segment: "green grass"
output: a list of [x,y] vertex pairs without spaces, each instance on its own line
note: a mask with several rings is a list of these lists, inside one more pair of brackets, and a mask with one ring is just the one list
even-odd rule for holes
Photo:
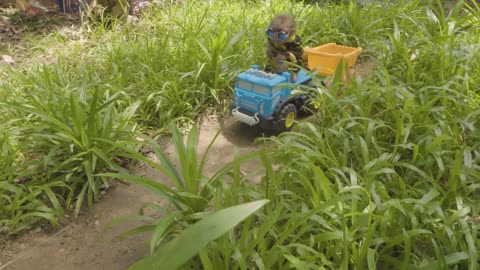
[[[26,228],[34,221],[21,225],[27,219],[31,220],[29,211],[38,207],[41,211],[49,214],[48,219],[53,226],[57,224],[56,219],[63,216],[63,209],[75,204],[75,216],[79,212],[85,199],[89,206],[100,197],[100,187],[108,187],[108,178],[95,176],[95,173],[117,168],[121,160],[116,158],[119,154],[117,149],[101,140],[129,143],[132,139],[135,129],[130,122],[138,106],[137,101],[119,111],[114,105],[120,103],[121,91],[113,94],[106,92],[99,96],[100,91],[91,89],[86,83],[79,89],[69,89],[69,84],[62,71],[55,68],[44,67],[41,76],[31,76],[12,72],[11,74],[24,83],[24,90],[30,94],[23,96],[13,94],[1,103],[11,120],[5,124],[4,139],[5,170],[3,174],[5,185],[20,184],[14,188],[2,189],[7,207],[5,220],[11,220],[5,224],[6,233],[13,233],[19,231],[16,227]],[[48,201],[42,204],[42,196]],[[23,193],[19,192],[28,189]]]
[[[146,205],[164,214],[164,218],[143,216],[135,218],[151,222],[131,232],[152,231],[149,241],[153,259],[176,236],[199,227],[215,212],[228,213],[231,206],[267,198],[271,202],[215,240],[195,254],[188,247],[192,240],[181,237],[174,242],[188,261],[182,266],[197,269],[478,269],[480,172],[480,51],[479,5],[465,5],[461,0],[451,12],[445,12],[440,1],[325,1],[319,6],[285,1],[186,1],[181,4],[152,8],[137,25],[85,25],[79,33],[59,32],[36,41],[35,52],[56,55],[56,62],[45,66],[29,64],[0,72],[1,124],[0,140],[1,158],[0,205],[9,205],[0,209],[0,233],[7,235],[23,231],[43,220],[56,226],[65,209],[98,199],[98,192],[112,175],[142,184],[170,203],[170,208],[160,209],[154,204]],[[185,142],[177,129],[170,129],[172,122],[183,128],[195,126],[196,117],[213,107],[221,112],[229,102],[232,82],[240,71],[254,63],[264,64],[265,28],[271,16],[285,10],[297,17],[298,29],[307,47],[332,42],[365,48],[358,62],[376,64],[366,77],[355,76],[346,86],[334,82],[329,92],[322,90],[316,102],[321,105],[317,114],[299,124],[295,130],[266,140],[273,150],[236,158],[211,179],[203,177],[203,159],[198,159],[196,127]],[[163,164],[152,164],[177,186],[175,190],[143,178],[128,176],[118,164],[125,159],[148,160],[137,153],[139,134],[156,135],[172,131],[180,166],[174,167],[156,143],[149,141]],[[241,162],[255,157],[261,160],[261,167],[265,172],[259,185],[249,185],[249,176],[240,174]]]
[[[176,159],[171,159],[157,142],[147,137],[140,144],[145,144],[152,148],[159,163],[154,161],[127,147],[119,145],[117,147],[125,150],[125,157],[144,162],[165,176],[171,185],[164,185],[153,179],[122,173],[106,173],[100,175],[129,181],[141,185],[155,193],[167,202],[169,210],[165,216],[165,209],[148,202],[140,211],[140,215],[122,218],[114,223],[124,220],[142,220],[147,221],[151,224],[141,226],[124,233],[124,237],[139,232],[151,232],[152,236],[149,242],[151,254],[153,253],[165,239],[209,214],[210,207],[209,203],[215,195],[223,189],[224,181],[232,171],[236,172],[233,183],[237,183],[240,179],[239,172],[239,163],[254,159],[265,153],[261,151],[239,157],[233,162],[226,164],[211,177],[207,177],[205,171],[206,161],[210,148],[220,134],[219,130],[202,155],[198,151],[199,130],[197,126],[192,127],[185,140],[176,125],[172,125],[171,130],[172,138]],[[149,208],[159,213],[159,218],[144,215],[144,210]],[[232,205],[238,204],[238,198]]]
[[[191,227],[182,232],[178,237],[167,244],[156,250],[154,254],[132,265],[129,269],[156,269],[163,267],[170,269],[177,269],[187,262],[190,258],[199,252],[209,243],[229,231],[236,225],[249,216],[268,202],[266,199],[234,206],[219,211],[207,216]],[[187,240],[191,245],[184,245]]]
[[[443,14],[436,3],[426,6],[411,0],[407,5],[390,7],[386,12],[381,5],[371,5],[361,10],[354,4],[327,6],[325,14],[337,14],[337,18],[322,25],[339,26],[335,29],[309,29],[317,36],[322,30],[340,34],[329,37],[340,42],[365,47],[365,56],[377,59],[378,65],[368,78],[355,77],[353,82],[343,87],[338,84],[319,98],[320,112],[314,118],[299,125],[298,130],[267,140],[275,145],[274,159],[263,158],[266,173],[260,186],[250,186],[233,172],[231,183],[218,188],[212,203],[216,211],[249,199],[269,198],[273,202],[203,250],[191,262],[190,267],[209,269],[282,269],[286,268],[315,269],[478,269],[478,225],[479,207],[478,177],[480,173],[479,126],[478,83],[478,30],[470,25],[479,12],[459,15],[460,7],[448,15]],[[307,19],[315,13],[308,7],[302,10]],[[273,172],[271,162],[282,164],[281,170]],[[182,242],[188,247],[191,238]],[[378,24],[373,31],[365,30]]]

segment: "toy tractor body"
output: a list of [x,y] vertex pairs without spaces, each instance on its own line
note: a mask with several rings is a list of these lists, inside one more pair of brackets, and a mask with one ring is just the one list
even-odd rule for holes
[[[291,81],[291,74],[287,72],[280,74],[268,73],[259,69],[259,66],[255,65],[246,71],[239,74],[234,89],[234,94],[231,112],[235,119],[251,126],[259,126],[264,129],[269,129],[279,132],[287,131],[291,129],[297,117],[297,113],[302,110],[307,110],[309,99],[311,95],[302,92],[298,90],[298,85],[305,85],[316,86],[312,84],[312,77],[304,70],[299,71],[294,82]],[[309,68],[314,71],[313,75],[317,75],[331,76],[335,71],[340,62],[351,69],[363,48],[355,48],[337,45],[333,43],[329,43],[315,48],[305,48],[305,52],[308,60]]]

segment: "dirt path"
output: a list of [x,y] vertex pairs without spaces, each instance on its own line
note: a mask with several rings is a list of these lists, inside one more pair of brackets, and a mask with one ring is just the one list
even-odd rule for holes
[[[149,191],[137,185],[126,185],[116,182],[102,200],[91,209],[58,231],[50,234],[39,232],[26,235],[7,245],[0,255],[0,270],[23,270],[34,269],[38,270],[93,269],[112,270],[125,269],[144,255],[146,248],[145,243],[146,235],[138,235],[124,239],[118,237],[123,232],[138,225],[140,223],[123,223],[109,227],[107,225],[112,219],[136,214],[138,210],[144,203],[157,201],[160,199]],[[211,175],[232,159],[235,147],[243,154],[256,150],[253,144],[254,139],[262,135],[260,131],[236,122],[230,118],[220,121],[213,116],[203,122],[200,135],[200,153],[202,153],[220,128],[225,128],[212,147],[208,160],[206,170],[207,175]],[[135,168],[134,173],[138,175],[147,176],[165,184],[169,184],[163,176],[148,166],[143,165]],[[244,165],[241,169],[248,173],[257,169],[257,163],[251,162]],[[173,150],[171,146],[167,146],[167,153],[173,157]]]

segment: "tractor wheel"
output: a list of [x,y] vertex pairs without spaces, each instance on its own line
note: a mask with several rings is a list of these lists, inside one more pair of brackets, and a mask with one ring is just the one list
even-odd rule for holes
[[295,105],[291,103],[287,103],[289,104],[284,105],[279,112],[275,117],[274,127],[274,131],[279,133],[282,132],[291,130],[297,117],[297,110]]

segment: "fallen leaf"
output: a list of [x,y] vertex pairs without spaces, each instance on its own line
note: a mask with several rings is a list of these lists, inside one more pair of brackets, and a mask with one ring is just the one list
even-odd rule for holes
[[7,63],[11,64],[15,62],[11,56],[7,55],[2,55],[0,56],[3,61]]

